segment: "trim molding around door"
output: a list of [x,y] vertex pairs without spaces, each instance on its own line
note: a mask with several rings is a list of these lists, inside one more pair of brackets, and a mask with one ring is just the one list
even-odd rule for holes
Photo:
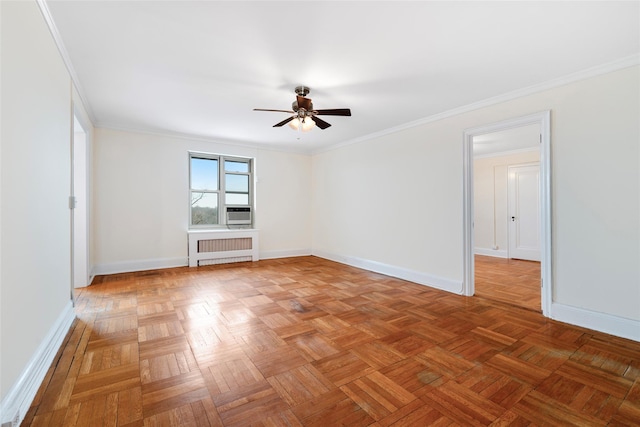
[[463,295],[471,296],[475,294],[474,269],[474,242],[473,159],[473,137],[476,136],[538,123],[540,131],[540,182],[541,234],[541,304],[543,315],[547,317],[551,316],[552,291],[551,258],[551,172],[550,151],[551,127],[551,112],[549,110],[482,126],[471,128],[464,131],[463,152],[463,259],[464,266],[463,285]]

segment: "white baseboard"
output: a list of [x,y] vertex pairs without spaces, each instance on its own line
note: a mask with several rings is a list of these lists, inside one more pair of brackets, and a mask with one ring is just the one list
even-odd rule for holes
[[[640,342],[640,321],[628,319],[556,303],[552,303],[549,317],[555,320],[624,338]],[[320,250],[313,250],[311,255],[356,267],[409,281],[458,294],[462,294],[462,283],[451,279],[443,278],[412,270],[355,257],[338,255]]]
[[[156,259],[129,261],[115,263],[97,264],[91,269],[91,277],[93,281],[94,276],[150,270],[188,266],[188,258],[165,258],[161,259]],[[259,259],[270,259],[290,257],[305,256],[311,255],[311,249],[300,249],[296,250],[288,250],[260,252]]]
[[555,320],[624,338],[640,342],[640,321],[615,316],[608,314],[600,313],[581,308],[578,308],[557,303],[552,303],[549,317]]
[[260,259],[272,259],[292,257],[305,256],[310,256],[312,253],[311,249],[298,249],[296,250],[286,250],[270,251],[260,252]]
[[11,422],[17,415],[20,424],[24,418],[61,345],[75,318],[75,312],[71,301],[69,301],[39,346],[24,370],[18,379],[5,396],[0,403],[0,413],[2,417],[0,423]]
[[95,271],[95,267],[92,263],[89,267],[89,275],[88,282],[87,286],[91,285],[96,276]]
[[[157,259],[130,261],[126,261],[117,263],[99,264],[95,265],[91,271],[91,281],[96,276],[150,270],[188,266],[188,258],[165,258],[163,259]],[[302,256],[311,256],[311,249],[299,249],[297,250],[285,250],[260,252],[259,259],[271,259]]]
[[482,248],[476,247],[473,252],[477,255],[491,256],[492,257],[507,258],[508,256],[507,251],[498,249],[499,250],[494,250],[490,248]]
[[167,258],[157,259],[139,260],[95,265],[92,274],[94,275],[102,275],[122,273],[169,268],[188,266],[188,257],[181,258]]
[[339,255],[334,254],[320,250],[313,250],[312,255],[355,267],[394,277],[446,291],[457,294],[462,294],[462,282],[446,278],[440,277],[409,269],[355,257]]

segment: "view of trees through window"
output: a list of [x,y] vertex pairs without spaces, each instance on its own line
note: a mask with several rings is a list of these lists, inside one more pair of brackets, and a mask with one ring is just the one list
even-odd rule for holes
[[190,153],[191,222],[191,226],[202,226],[224,224],[224,219],[221,214],[226,206],[251,206],[251,192],[252,170],[251,159],[232,158],[216,155]]
[[193,225],[197,225],[218,224],[218,211],[217,202],[209,193],[204,193],[192,192],[191,211],[191,220]]

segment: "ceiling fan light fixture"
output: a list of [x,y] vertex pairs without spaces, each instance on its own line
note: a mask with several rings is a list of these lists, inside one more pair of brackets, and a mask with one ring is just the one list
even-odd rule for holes
[[292,129],[297,131],[298,130],[300,125],[300,121],[297,117],[295,118],[289,122],[289,127]]
[[290,120],[288,124],[290,128],[296,131],[308,132],[313,129],[316,125],[313,119],[309,116],[305,116],[301,117],[295,117],[291,120]]
[[307,132],[313,129],[316,125],[314,121],[310,116],[306,116],[303,120],[301,128],[302,132]]

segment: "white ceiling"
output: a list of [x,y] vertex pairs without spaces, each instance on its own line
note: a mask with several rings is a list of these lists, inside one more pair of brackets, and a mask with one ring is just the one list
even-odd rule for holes
[[[557,79],[590,68],[638,55],[640,49],[638,1],[446,2],[424,1],[254,1],[48,1],[47,5],[71,63],[79,89],[96,126],[186,135],[268,148],[314,152],[334,145],[361,139],[475,103]],[[352,117],[322,117],[334,126],[303,133],[271,126],[287,117],[287,113],[253,112],[253,108],[288,109],[295,98],[294,87],[302,84],[310,86],[315,109],[352,108]]]

